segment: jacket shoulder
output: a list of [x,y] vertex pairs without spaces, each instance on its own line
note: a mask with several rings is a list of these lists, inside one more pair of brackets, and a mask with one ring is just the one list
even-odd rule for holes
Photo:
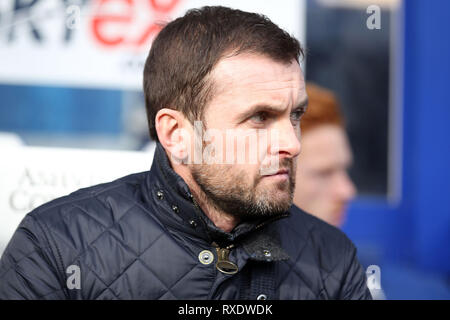
[[[316,294],[320,297],[324,298],[339,299],[372,299],[366,285],[366,280],[365,273],[356,257],[356,247],[343,231],[304,211],[293,205],[290,211],[290,215],[283,228],[289,232],[284,232],[285,239],[288,237],[298,239],[290,255],[293,260],[294,265],[301,268],[307,265],[310,272],[310,276],[313,275],[320,281],[316,285],[317,290]],[[285,240],[291,243],[293,240]]]
[[[85,188],[80,189],[68,195],[55,199],[44,204],[35,209],[28,214],[37,220],[51,225],[61,218],[78,213],[84,213],[85,218],[95,220],[100,223],[108,225],[111,222],[120,217],[120,213],[128,206],[134,205],[136,201],[136,192],[139,192],[139,186],[144,178],[146,172],[129,175],[110,182],[100,184]],[[113,214],[106,214],[108,212]]]
[[144,182],[145,172],[127,176],[113,181],[78,190],[68,195],[49,202],[37,208],[28,214],[25,218],[32,218],[43,230],[37,230],[40,234],[44,233],[48,243],[54,243],[54,249],[63,261],[71,261],[77,256],[86,251],[88,247],[102,235],[110,231],[113,226],[124,220],[125,216],[131,212],[136,212],[136,207],[142,208],[139,202],[141,192],[140,185]]
[[25,216],[13,235],[6,248],[0,261],[0,299],[64,299],[70,296],[65,285],[66,267],[84,252],[97,239],[126,214],[139,201],[137,195],[146,173],[138,173],[121,178],[114,181],[78,190],[68,195],[49,202],[35,209]]
[[323,253],[329,254],[329,261],[341,258],[343,253],[346,251],[354,248],[354,244],[342,230],[312,215],[293,205],[290,211],[289,224],[292,230],[300,235],[318,250]]

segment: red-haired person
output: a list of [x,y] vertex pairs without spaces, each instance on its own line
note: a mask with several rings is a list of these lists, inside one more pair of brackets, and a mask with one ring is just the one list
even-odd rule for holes
[[330,91],[317,85],[310,83],[306,85],[306,90],[309,100],[308,108],[301,121],[301,151],[297,161],[296,188],[294,195],[294,203],[303,210],[337,227],[341,226],[344,222],[347,205],[356,193],[356,189],[347,172],[349,167],[352,163],[352,153],[345,130],[343,118],[335,95]]

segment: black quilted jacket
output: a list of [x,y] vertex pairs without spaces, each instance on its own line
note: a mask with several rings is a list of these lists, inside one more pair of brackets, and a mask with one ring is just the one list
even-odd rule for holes
[[[365,274],[357,259],[354,245],[342,232],[293,206],[286,214],[271,219],[244,223],[237,226],[232,233],[226,233],[215,227],[196,205],[185,182],[172,170],[162,147],[158,144],[151,171],[131,175],[112,182],[80,190],[68,196],[54,200],[34,210],[24,218],[4,252],[0,262],[0,299],[265,299],[371,299],[366,283]],[[226,275],[217,269],[218,252],[229,252],[228,260],[237,264],[238,273]]]

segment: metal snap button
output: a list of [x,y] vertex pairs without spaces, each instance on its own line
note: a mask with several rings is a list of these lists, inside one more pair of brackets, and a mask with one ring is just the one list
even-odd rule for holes
[[197,226],[197,222],[194,220],[190,220],[189,223],[193,228],[196,228]]
[[159,200],[162,200],[164,197],[163,191],[159,190],[158,190],[156,194]]
[[257,298],[257,300],[267,300],[267,296],[264,294],[260,294]]
[[212,252],[208,250],[204,250],[200,252],[198,257],[200,262],[205,265],[208,265],[212,263],[214,259],[214,256]]
[[179,211],[179,209],[177,205],[172,205],[172,210],[176,213],[180,212]]

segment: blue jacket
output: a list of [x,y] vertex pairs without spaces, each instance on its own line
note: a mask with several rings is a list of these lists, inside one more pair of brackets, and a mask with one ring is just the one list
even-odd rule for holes
[[241,223],[230,234],[218,229],[197,206],[186,183],[171,168],[163,147],[158,144],[151,170],[127,176],[112,182],[79,190],[69,195],[50,202],[34,210],[24,218],[9,243],[0,260],[0,299],[371,299],[366,283],[365,273],[357,259],[355,246],[341,231],[293,206],[284,214],[270,219]]

